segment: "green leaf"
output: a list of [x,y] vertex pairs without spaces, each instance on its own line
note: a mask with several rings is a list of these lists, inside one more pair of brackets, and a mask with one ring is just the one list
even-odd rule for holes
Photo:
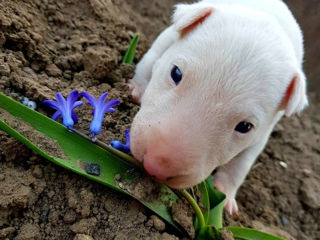
[[209,225],[205,227],[200,229],[198,233],[197,232],[196,240],[206,240],[211,239],[218,240],[222,240],[221,235],[214,226],[209,226]]
[[198,187],[202,195],[203,203],[207,208],[208,206],[210,210],[204,213],[204,216],[206,220],[206,224],[215,226],[218,229],[222,228],[223,224],[223,215],[224,203],[226,198],[224,194],[215,189],[213,182],[211,174],[204,182],[198,185]]
[[132,64],[134,59],[136,47],[139,39],[139,34],[137,33],[133,36],[132,40],[131,40],[129,45],[122,62],[128,64]]
[[[208,193],[206,183],[204,182],[200,182],[202,183],[198,184],[198,189],[201,193],[202,199],[202,203],[206,210],[203,215],[205,222],[206,225],[208,225],[210,205],[210,201]],[[196,232],[199,231],[199,230],[201,226],[199,224],[199,220],[196,216],[194,224]]]
[[234,238],[244,240],[284,240],[286,239],[282,238],[266,233],[256,230],[248,228],[240,227],[226,227],[226,229],[233,233]]
[[[8,113],[16,119],[23,121],[31,126],[33,134],[40,133],[53,140],[57,143],[57,148],[62,148],[57,150],[62,150],[67,157],[63,159],[44,151],[43,147],[37,146],[31,141],[7,124],[5,119],[0,119],[0,128],[12,136],[43,157],[58,165],[70,170],[83,176],[112,188],[135,198],[151,210],[160,216],[179,231],[183,232],[180,227],[173,220],[168,209],[173,203],[177,201],[178,197],[174,192],[165,185],[161,185],[161,191],[159,199],[147,201],[137,199],[136,197],[118,186],[115,180],[115,175],[120,174],[121,178],[134,178],[127,171],[133,168],[131,165],[120,158],[104,149],[72,132],[69,132],[64,126],[53,120],[35,111],[30,109],[23,105],[0,93],[0,113]],[[100,176],[95,176],[87,174],[84,166],[89,163],[95,163],[100,165]]]

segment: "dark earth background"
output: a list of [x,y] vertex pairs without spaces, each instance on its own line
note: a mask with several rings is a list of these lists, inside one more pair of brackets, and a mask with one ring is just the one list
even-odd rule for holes
[[[0,91],[20,101],[25,96],[38,103],[38,111],[48,115],[53,113],[40,103],[46,99],[53,99],[56,92],[62,92],[65,97],[71,90],[87,91],[96,96],[108,90],[110,98],[116,98],[121,100],[116,113],[107,115],[101,139],[108,142],[112,139],[124,139],[124,130],[129,127],[137,108],[132,102],[126,83],[132,76],[134,67],[121,64],[121,59],[134,32],[140,32],[141,36],[138,46],[135,62],[139,60],[160,31],[169,24],[173,5],[178,1],[170,0],[62,0],[58,1],[40,0],[0,0]],[[5,133],[0,131],[0,239],[76,239],[80,240],[101,239],[180,239],[173,230],[139,203],[130,198],[61,168],[36,155]],[[235,218],[225,214],[225,224],[252,227],[274,233],[289,239],[305,240],[310,239],[320,239],[320,94],[320,70],[318,66],[320,58],[320,0],[296,0],[288,2],[304,31],[306,49],[305,68],[308,78],[310,107],[299,116],[283,119],[276,127],[266,148],[257,161],[240,190],[237,198],[240,209],[239,217]],[[77,128],[87,131],[92,117],[88,107],[83,107],[76,111],[80,119]],[[280,162],[286,163],[287,167],[280,166]]]

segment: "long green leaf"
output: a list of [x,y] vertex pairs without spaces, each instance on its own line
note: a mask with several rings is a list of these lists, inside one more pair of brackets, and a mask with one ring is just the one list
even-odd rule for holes
[[133,36],[132,40],[131,40],[129,45],[122,62],[128,64],[132,64],[134,59],[136,47],[139,39],[139,34],[137,33]]
[[219,240],[223,240],[220,233],[215,227],[216,226],[211,225],[207,225],[206,227],[200,229],[196,237],[196,240],[206,240],[210,239]]
[[212,225],[216,227],[218,229],[222,228],[223,224],[223,213],[224,205],[226,197],[225,195],[214,188],[213,179],[212,181],[212,176],[209,176],[205,181],[210,203],[211,208],[209,214],[208,225]]
[[253,229],[241,227],[226,227],[226,229],[233,233],[234,238],[244,240],[284,240],[286,239],[282,238],[266,233]]
[[[161,186],[161,194],[160,199],[148,202],[138,199],[133,195],[122,189],[116,184],[115,175],[120,174],[121,178],[128,176],[128,170],[132,169],[132,166],[118,157],[87,140],[69,131],[63,126],[57,122],[35,111],[30,109],[23,105],[0,93],[0,111],[4,110],[14,117],[18,118],[29,124],[34,130],[39,132],[54,140],[58,143],[62,150],[69,158],[65,159],[58,158],[49,154],[26,138],[7,124],[4,119],[0,121],[0,129],[8,133],[43,157],[54,163],[81,175],[112,188],[118,191],[129,195],[135,198],[164,219],[182,233],[181,228],[174,222],[169,212],[168,206],[170,206],[177,201],[178,197],[173,191],[164,185]],[[87,173],[83,166],[88,163],[95,163],[100,165],[100,176],[94,176]]]
[[[209,215],[210,205],[210,201],[206,185],[206,184],[204,181],[199,184],[198,185],[198,190],[200,191],[202,198],[202,203],[206,210],[203,215],[204,216],[205,224],[208,225]],[[197,217],[196,216],[194,223],[195,228],[196,232],[200,230],[201,226],[199,225],[199,221]]]

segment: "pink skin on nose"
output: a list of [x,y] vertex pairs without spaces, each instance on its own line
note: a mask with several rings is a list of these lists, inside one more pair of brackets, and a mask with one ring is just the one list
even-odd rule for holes
[[151,161],[145,160],[143,164],[145,169],[150,175],[155,177],[160,180],[165,180],[170,176],[166,176],[168,175],[162,171],[162,173],[159,167],[158,168],[156,164],[152,164]]
[[[146,171],[152,176],[158,179],[163,181],[185,174],[188,168],[188,163],[185,149],[187,145],[183,140],[181,134],[176,130],[171,130],[176,128],[169,126],[165,125],[160,129],[155,127],[152,129],[147,129],[148,137],[146,137],[146,132],[144,136],[146,144],[137,144],[139,145],[132,144],[133,148],[132,148],[134,156],[143,159],[143,164]],[[132,136],[133,141],[135,138],[141,139],[140,136]],[[146,131],[145,129],[140,131]]]

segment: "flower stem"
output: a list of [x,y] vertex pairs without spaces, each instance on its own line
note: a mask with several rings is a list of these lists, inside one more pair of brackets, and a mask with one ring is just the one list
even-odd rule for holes
[[94,141],[87,135],[73,128],[67,128],[70,130],[80,136],[94,143],[104,149],[127,161],[128,162],[132,163],[141,168],[142,168],[142,163],[136,159],[131,156],[124,153],[116,149],[101,141],[97,139]]
[[199,221],[200,229],[206,226],[204,217],[201,210],[199,206],[195,200],[186,190],[180,190],[179,192],[185,197],[193,208],[197,217]]

